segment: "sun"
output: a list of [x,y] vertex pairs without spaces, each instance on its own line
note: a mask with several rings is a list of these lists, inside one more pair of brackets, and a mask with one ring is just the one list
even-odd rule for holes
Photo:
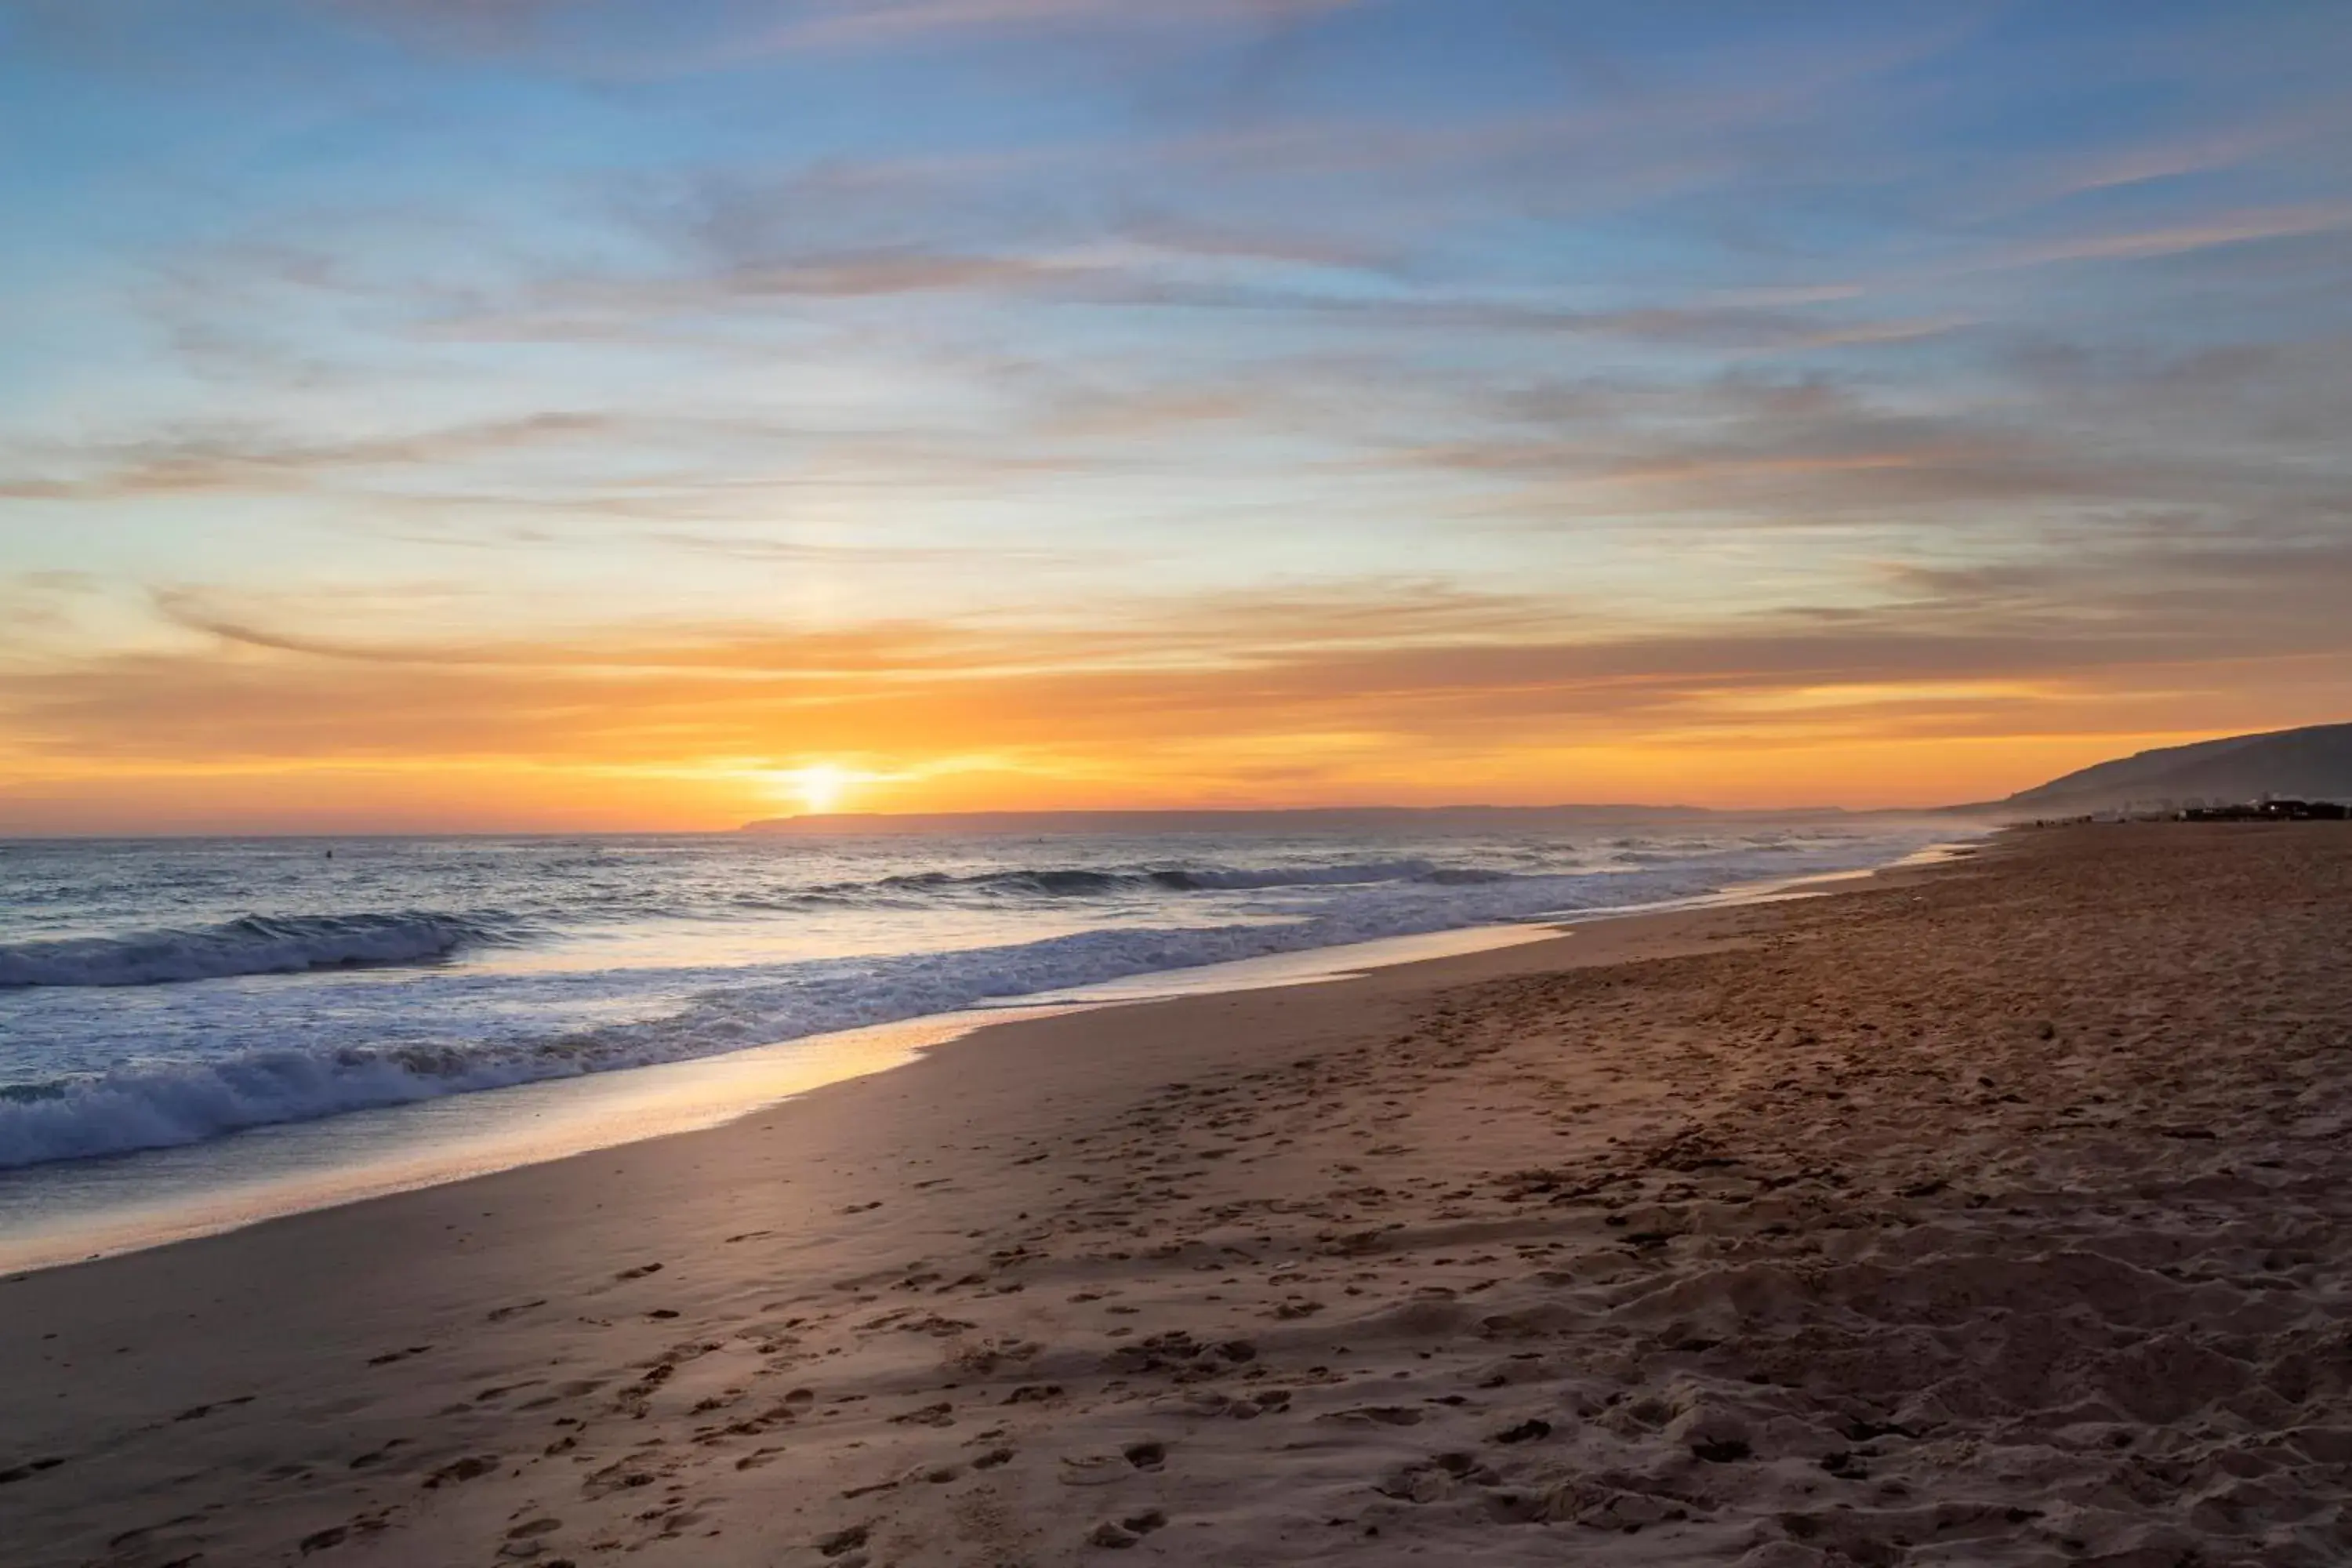
[[836,810],[853,782],[853,774],[839,765],[828,763],[812,764],[780,774],[779,779],[788,785],[798,797],[806,812],[814,815],[829,814]]

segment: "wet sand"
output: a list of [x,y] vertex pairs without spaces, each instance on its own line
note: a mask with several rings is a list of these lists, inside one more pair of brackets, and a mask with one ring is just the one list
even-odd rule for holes
[[1056,1564],[1086,1562],[1875,1564],[2322,1564],[2352,1555],[2352,830],[2311,826],[2053,829],[1818,900],[1611,921],[1549,942],[1385,971],[1352,982],[1124,1007],[989,1028],[894,1072],[831,1087],[740,1122],[0,1283],[0,1560],[12,1564]]

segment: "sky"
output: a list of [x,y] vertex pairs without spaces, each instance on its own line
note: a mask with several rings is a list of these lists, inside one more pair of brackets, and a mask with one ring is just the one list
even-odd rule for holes
[[1986,799],[2139,747],[2352,716],[2352,14],[2339,4],[1406,0],[0,0],[0,833],[715,828],[791,811],[1636,801],[1737,806],[1922,805]]

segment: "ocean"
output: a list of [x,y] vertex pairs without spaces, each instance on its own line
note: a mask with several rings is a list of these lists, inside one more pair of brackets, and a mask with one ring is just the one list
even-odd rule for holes
[[1968,834],[1951,822],[1916,817],[1635,817],[1620,813],[1469,826],[1444,823],[1150,832],[1064,831],[843,837],[818,835],[199,839],[0,842],[0,1173],[234,1140],[256,1128],[334,1121],[370,1111],[802,1042],[859,1027],[1057,996],[1111,982],[1426,933],[1522,926],[1707,899],[1738,888],[1871,868]]

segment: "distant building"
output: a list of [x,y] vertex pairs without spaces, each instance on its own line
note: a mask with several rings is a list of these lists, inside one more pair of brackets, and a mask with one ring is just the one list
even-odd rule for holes
[[2179,820],[2196,822],[2310,821],[2352,821],[2352,805],[2335,801],[2310,801],[2265,795],[2255,802],[2232,805],[2191,805],[2178,813]]

